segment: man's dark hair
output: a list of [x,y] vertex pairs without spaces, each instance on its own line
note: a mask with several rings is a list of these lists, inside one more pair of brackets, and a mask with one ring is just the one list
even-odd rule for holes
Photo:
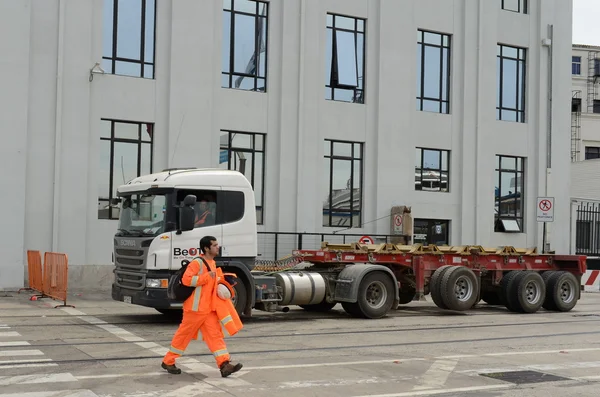
[[212,243],[212,242],[218,240],[213,236],[204,236],[200,241],[200,248],[202,252],[202,253],[206,253],[206,250],[210,248]]

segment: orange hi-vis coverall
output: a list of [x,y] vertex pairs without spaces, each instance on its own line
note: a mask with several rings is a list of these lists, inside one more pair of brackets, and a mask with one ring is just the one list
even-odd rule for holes
[[[217,286],[219,282],[224,283],[222,269],[217,268],[214,260],[205,259],[209,266],[208,270],[200,259],[194,259],[188,266],[182,278],[182,284],[189,286],[196,287],[194,291],[183,305],[183,319],[172,340],[170,349],[164,357],[163,362],[168,365],[174,365],[177,358],[182,355],[192,339],[197,339],[198,333],[202,333],[203,339],[215,358],[218,368],[224,363],[231,360],[224,339],[224,334],[220,324],[224,325],[231,336],[242,328],[242,324],[231,300],[225,301],[217,296]],[[215,272],[215,279],[210,276],[210,271]]]

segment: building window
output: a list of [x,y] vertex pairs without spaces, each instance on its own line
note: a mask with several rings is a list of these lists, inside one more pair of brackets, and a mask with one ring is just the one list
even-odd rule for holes
[[498,44],[497,57],[497,119],[501,120],[521,122],[525,122],[525,81],[526,59],[526,50],[521,48],[507,46]]
[[364,103],[365,37],[365,20],[357,18],[328,14],[327,19],[326,68],[326,99],[331,100],[358,103]]
[[449,151],[433,149],[417,148],[416,151],[415,176],[415,190],[429,191],[448,192],[449,190]]
[[580,75],[581,73],[581,57],[579,56],[572,56],[572,74],[575,75]]
[[224,0],[223,22],[222,80],[221,84],[223,88],[231,88],[243,90],[266,92],[267,56],[268,16],[268,3],[264,2],[247,0]]
[[414,232],[413,236],[414,240],[414,244],[431,245],[431,244],[441,246],[449,244],[449,220],[422,219],[414,219]]
[[524,215],[524,167],[525,159],[520,157],[496,155],[496,161],[495,178],[496,182],[495,189],[495,232],[524,232],[524,227],[523,223]]
[[116,191],[118,187],[139,176],[152,173],[152,157],[153,133],[154,125],[150,123],[143,123],[124,121],[107,120],[103,119],[101,123],[100,152],[98,196],[98,219],[119,219],[119,210],[117,204],[112,200],[116,198]]
[[361,226],[362,204],[362,162],[363,144],[359,143],[325,140],[324,161],[324,180],[327,196],[323,204],[323,226],[330,227],[340,227],[357,228]]
[[595,159],[599,159],[600,157],[600,147],[586,146],[585,149],[585,158],[586,160]]
[[156,4],[155,0],[104,0],[103,27],[103,51],[102,66],[106,73],[153,79],[155,70],[155,22]]
[[527,0],[501,0],[502,8],[504,10],[520,13],[526,14],[527,12]]
[[419,30],[418,35],[417,58],[417,110],[449,114],[450,63],[450,35],[430,32]]
[[219,163],[221,169],[235,170],[244,174],[252,186],[255,194],[256,215],[258,224],[263,224],[263,213],[265,166],[265,134],[230,131],[221,131],[220,140],[220,156]]

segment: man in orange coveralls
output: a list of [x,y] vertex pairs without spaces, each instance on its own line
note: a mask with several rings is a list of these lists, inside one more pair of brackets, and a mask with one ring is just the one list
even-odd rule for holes
[[205,236],[200,241],[200,247],[208,267],[199,259],[193,260],[188,266],[182,278],[182,284],[197,288],[183,304],[183,319],[173,338],[170,349],[163,359],[162,368],[173,374],[180,374],[182,370],[175,366],[176,359],[182,355],[192,339],[196,339],[200,330],[207,346],[213,354],[222,376],[226,377],[242,369],[242,364],[238,363],[234,365],[230,363],[230,357],[224,339],[224,335],[216,312],[212,300],[217,298],[215,290],[219,281],[218,273],[214,259],[219,254],[219,245],[215,237]]

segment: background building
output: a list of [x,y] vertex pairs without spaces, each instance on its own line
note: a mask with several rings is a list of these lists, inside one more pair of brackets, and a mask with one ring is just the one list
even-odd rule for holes
[[552,250],[569,251],[569,134],[568,114],[572,2],[563,0],[466,1],[428,0],[411,1],[379,0],[273,0],[260,3],[242,0],[112,1],[25,0],[0,3],[0,17],[3,29],[0,46],[6,56],[0,61],[2,157],[6,165],[1,175],[7,218],[1,241],[0,287],[21,286],[26,248],[69,253],[72,286],[82,282],[80,276],[96,285],[110,282],[112,243],[118,212],[110,204],[116,186],[139,174],[179,166],[243,168],[255,188],[260,231],[390,234],[392,206],[411,206],[416,242],[542,247],[542,225],[536,221],[537,196],[555,197],[554,222],[548,228]]
[[600,97],[599,93],[600,79],[600,47],[575,44],[572,50],[572,69],[571,160],[572,197],[574,232],[572,238],[572,253],[584,254],[593,257],[600,257]]

